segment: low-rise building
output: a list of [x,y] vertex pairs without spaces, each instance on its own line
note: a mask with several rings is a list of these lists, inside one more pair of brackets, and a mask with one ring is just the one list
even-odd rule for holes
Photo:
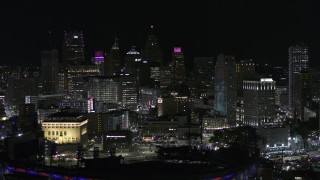
[[49,140],[55,142],[59,144],[66,144],[70,143],[79,144],[83,145],[84,147],[86,146],[88,142],[87,131],[87,127],[88,119],[86,118],[81,114],[76,113],[58,112],[47,117],[42,123],[42,128],[44,132],[44,137]]

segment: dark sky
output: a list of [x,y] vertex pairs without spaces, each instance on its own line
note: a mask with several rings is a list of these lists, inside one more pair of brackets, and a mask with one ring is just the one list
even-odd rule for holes
[[62,45],[63,30],[80,30],[84,32],[86,47],[86,54],[88,61],[96,49],[109,50],[116,35],[119,39],[120,47],[123,53],[129,51],[131,45],[136,45],[139,52],[144,46],[148,28],[151,24],[155,26],[160,45],[164,52],[167,62],[170,57],[172,48],[177,45],[182,47],[186,57],[186,61],[191,62],[194,56],[215,56],[219,53],[229,53],[234,54],[239,58],[252,58],[257,62],[276,63],[282,65],[287,65],[287,54],[288,46],[295,42],[303,41],[309,45],[310,51],[310,64],[317,64],[320,54],[320,3],[305,1],[299,3],[286,2],[252,3],[255,1],[229,2],[225,0],[217,1],[206,0],[200,1],[142,1],[126,1],[116,0],[112,1],[94,0],[87,1],[73,0],[57,0],[39,1],[23,0],[19,1],[12,0],[1,2],[0,11],[0,36],[0,65],[35,64],[40,64],[40,51],[46,48],[50,29],[53,33],[53,45],[60,49]]

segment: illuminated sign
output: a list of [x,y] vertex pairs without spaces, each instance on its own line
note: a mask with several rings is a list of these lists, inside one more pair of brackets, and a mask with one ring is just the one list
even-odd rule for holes
[[78,39],[78,36],[74,36],[74,39]]
[[127,136],[114,136],[110,135],[112,136],[107,135],[107,138],[125,138]]
[[274,80],[271,78],[262,78],[261,77],[260,82],[272,82]]

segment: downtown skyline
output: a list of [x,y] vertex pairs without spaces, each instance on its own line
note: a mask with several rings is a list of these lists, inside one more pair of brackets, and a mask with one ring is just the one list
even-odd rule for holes
[[320,36],[318,34],[319,28],[316,21],[320,14],[316,11],[317,3],[287,3],[283,2],[263,4],[257,4],[247,1],[235,3],[219,1],[215,2],[205,1],[201,3],[194,3],[178,1],[170,3],[157,3],[151,5],[140,2],[111,2],[107,5],[97,1],[87,3],[80,1],[57,1],[51,4],[39,1],[6,2],[1,9],[1,14],[4,26],[0,31],[3,35],[0,53],[2,56],[0,61],[1,65],[13,65],[40,64],[40,52],[48,47],[48,31],[52,32],[52,41],[53,47],[61,51],[64,31],[82,30],[84,34],[86,58],[88,62],[93,55],[95,50],[109,51],[116,37],[118,37],[122,55],[129,51],[133,45],[140,53],[145,47],[145,42],[150,26],[153,25],[166,62],[170,62],[173,47],[182,47],[188,66],[194,57],[209,56],[216,58],[219,53],[223,53],[235,55],[237,59],[252,59],[258,63],[270,63],[278,65],[287,66],[288,56],[288,47],[294,43],[302,41],[310,47],[310,63],[316,65],[320,56],[318,52]]

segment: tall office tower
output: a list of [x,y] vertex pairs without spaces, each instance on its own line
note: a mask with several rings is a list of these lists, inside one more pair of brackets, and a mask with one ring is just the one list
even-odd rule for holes
[[305,119],[304,111],[305,107],[309,107],[310,106],[310,102],[312,102],[312,88],[314,80],[313,74],[312,73],[304,72],[295,72],[293,75],[294,88],[293,93],[293,107],[295,111],[295,118],[297,118],[304,121],[308,121],[308,119]]
[[85,53],[84,48],[85,50],[84,41],[82,30],[81,32],[66,32],[65,30],[64,35],[63,54],[63,61],[65,64],[76,65],[83,64],[81,63],[85,62]]
[[49,50],[43,51],[41,52],[42,78],[42,93],[45,94],[53,94],[57,92],[58,88],[58,73],[59,69],[58,64],[58,50],[54,49],[53,50]]
[[73,65],[67,67],[67,92],[70,94],[81,94],[83,91],[84,79],[82,78],[89,76],[99,76],[100,74],[100,69],[98,66],[94,65]]
[[211,87],[213,86],[214,78],[214,70],[215,66],[214,57],[195,57],[194,60],[194,77],[197,82],[203,87]]
[[67,83],[67,66],[63,63],[59,63],[58,76],[58,93],[66,93],[67,91],[68,84]]
[[230,127],[234,127],[236,124],[236,106],[237,98],[236,91],[237,87],[236,74],[235,57],[230,55],[219,54],[217,60],[215,68],[215,76],[214,85],[215,83],[214,92],[215,102],[214,104],[215,110],[218,114],[218,116],[222,117],[226,117],[229,125]]
[[105,61],[104,52],[102,51],[95,51],[95,53],[94,57],[91,58],[91,61],[93,64],[98,66],[100,70],[100,74],[102,77],[105,73],[104,72],[105,67],[104,69],[104,59]]
[[182,51],[181,47],[174,47],[172,55],[171,71],[172,75],[172,85],[174,86],[185,83],[186,79],[186,73],[184,61],[184,55]]
[[[111,74],[115,74],[121,72],[121,70],[123,63],[121,62],[121,58],[119,45],[118,40],[119,39],[115,38],[115,43],[113,44],[109,53],[107,56],[106,61],[110,61],[110,63],[105,63],[105,69],[113,69]],[[107,65],[111,66],[111,68],[109,67],[107,67]],[[109,74],[111,73],[107,73]],[[106,73],[105,75],[107,75]]]
[[171,67],[169,66],[161,66],[160,71],[160,87],[161,89],[166,88],[171,85],[172,78],[171,71]]
[[134,76],[136,76],[138,75],[139,67],[139,63],[141,63],[141,56],[139,52],[135,49],[137,47],[133,46],[132,47],[130,51],[126,53],[125,60],[125,67],[126,71]]
[[296,44],[296,45],[289,47],[288,54],[289,64],[288,68],[289,76],[288,74],[289,79],[288,90],[288,104],[292,111],[294,111],[294,101],[293,97],[295,88],[296,86],[294,80],[294,73],[299,72],[304,72],[309,70],[309,51],[307,46],[303,44]]
[[97,76],[93,77],[88,77],[84,78],[85,82],[84,91],[86,91],[88,95],[88,98],[93,98],[95,106],[95,111],[97,112],[101,112],[103,104],[120,104],[121,100],[120,95],[121,97],[120,90],[120,84],[119,82],[115,80],[114,76],[108,76],[110,77],[102,76]]
[[151,79],[151,71],[149,62],[145,60],[141,60],[143,61],[140,61],[138,71],[139,69],[137,76],[138,82],[137,82],[139,87],[149,87],[152,82],[153,79]]
[[257,127],[260,126],[272,126],[279,125],[275,121],[275,97],[276,85],[275,87],[276,82],[271,79],[273,78],[253,78],[249,79],[245,79],[243,82],[243,88],[244,110],[244,120],[243,124]]
[[255,73],[255,65],[252,59],[248,60],[247,59],[245,60],[241,60],[237,62],[236,63],[237,82],[237,96],[239,97],[243,97],[243,81],[244,77],[249,76],[253,76]]
[[123,108],[126,108],[131,110],[135,110],[137,109],[138,97],[138,92],[137,79],[133,76],[129,74],[121,73],[116,80],[120,82],[121,93],[120,91],[121,97],[121,104]]
[[154,33],[154,28],[152,25],[150,28],[150,33],[147,38],[146,42],[146,46],[143,53],[143,60],[145,60],[149,62],[151,71],[151,78],[153,82],[152,86],[157,87],[161,86],[160,85],[160,68],[163,62],[163,55],[159,46],[158,40],[155,34]]
[[106,52],[104,56],[105,56],[105,58],[103,66],[103,70],[104,76],[112,76],[113,74],[113,62],[108,58],[110,57],[108,53]]
[[37,114],[35,110],[35,104],[20,104],[19,107],[19,117],[18,115],[19,121],[19,126],[21,129],[23,133],[34,132],[37,128],[37,123],[38,125],[37,118]]

